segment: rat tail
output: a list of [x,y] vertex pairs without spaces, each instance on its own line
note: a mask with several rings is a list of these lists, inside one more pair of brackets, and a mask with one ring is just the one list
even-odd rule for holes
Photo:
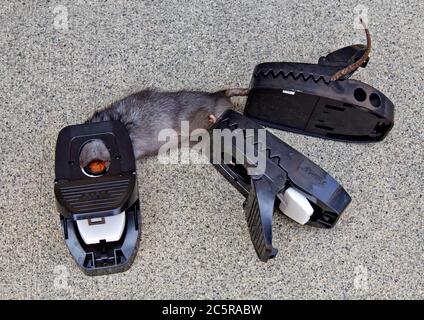
[[249,94],[250,89],[246,88],[232,88],[228,89],[221,91],[226,97],[246,96]]
[[370,33],[368,28],[365,24],[361,18],[360,21],[364,28],[366,34],[367,42],[367,46],[366,50],[362,56],[359,60],[343,69],[340,70],[331,77],[331,80],[334,81],[338,80],[343,77],[357,69],[365,63],[368,59],[372,48],[371,39]]

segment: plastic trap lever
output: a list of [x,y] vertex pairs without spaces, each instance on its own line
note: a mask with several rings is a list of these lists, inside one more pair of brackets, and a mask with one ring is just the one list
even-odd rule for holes
[[[277,255],[277,249],[272,246],[272,220],[275,209],[279,207],[286,215],[301,224],[307,224],[315,227],[328,228],[335,226],[342,213],[351,201],[350,197],[340,184],[325,171],[303,155],[267,131],[260,125],[237,112],[231,110],[225,112],[212,127],[212,155],[211,160],[215,167],[246,199],[243,206],[251,239],[256,252],[260,260],[265,262]],[[223,132],[231,132],[232,136],[230,143],[225,143]],[[252,174],[248,174],[250,169],[255,169]],[[261,135],[259,130],[264,130]],[[260,159],[265,162],[261,164]]]
[[[272,223],[276,198],[276,192],[272,189],[274,189],[273,181],[266,177],[261,177],[257,179],[252,179],[251,186],[248,196],[244,204],[244,210],[252,242],[259,259],[264,262],[271,258],[274,258],[277,254],[278,250],[272,246]],[[281,185],[282,189],[285,185]]]

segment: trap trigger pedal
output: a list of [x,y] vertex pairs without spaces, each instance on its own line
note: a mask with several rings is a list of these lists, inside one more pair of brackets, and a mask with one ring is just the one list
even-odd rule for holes
[[[353,45],[335,51],[324,57],[320,58],[317,64],[285,62],[269,62],[260,64],[255,67],[251,80],[249,93],[244,111],[245,115],[266,126],[287,131],[328,139],[350,142],[378,142],[385,138],[393,126],[394,122],[394,105],[382,92],[367,84],[357,80],[349,79],[357,69],[353,70],[338,80],[331,80],[333,76],[340,70],[349,66],[360,58],[366,50],[366,46],[358,45]],[[360,66],[366,68],[367,60]]]
[[[254,121],[237,112],[230,110],[224,113],[210,130],[218,130],[219,135],[214,131],[212,135],[212,155],[211,160],[215,167],[246,199],[243,206],[251,239],[256,252],[260,260],[265,262],[277,255],[277,249],[272,246],[272,218],[276,207],[290,218],[299,223],[321,228],[331,228],[335,226],[343,212],[350,202],[351,198],[341,185],[325,171],[306,157],[276,137]],[[230,140],[225,135],[231,132]],[[256,169],[249,172],[252,168]]]
[[[132,264],[137,252],[141,233],[141,216],[136,173],[136,167],[132,144],[125,126],[120,121],[108,121],[104,122],[67,126],[61,130],[57,138],[55,161],[55,179],[54,190],[56,201],[66,245],[77,264],[87,275],[100,275],[126,271]],[[87,172],[87,168],[79,166],[82,150],[93,141],[104,144],[105,148],[109,154],[109,159],[107,167],[97,160],[95,166],[96,172]]]

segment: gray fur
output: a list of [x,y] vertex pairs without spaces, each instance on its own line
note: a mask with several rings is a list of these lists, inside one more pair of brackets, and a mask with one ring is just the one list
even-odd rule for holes
[[83,168],[87,166],[92,160],[100,160],[105,162],[107,166],[109,165],[111,160],[109,151],[106,146],[102,141],[98,139],[94,139],[86,143],[81,150],[79,159],[80,167]]
[[194,91],[162,92],[151,90],[144,90],[127,97],[112,104],[108,107],[100,111],[96,111],[93,115],[87,122],[97,122],[113,120],[121,121],[126,127],[128,131],[133,144],[134,152],[136,158],[157,154],[161,145],[165,142],[159,142],[158,137],[160,130],[168,128],[180,132],[180,127],[181,121],[189,121],[190,131],[200,128],[207,129],[212,125],[208,119],[209,115],[219,118],[224,111],[233,107],[229,97],[234,95],[231,90],[209,93]]

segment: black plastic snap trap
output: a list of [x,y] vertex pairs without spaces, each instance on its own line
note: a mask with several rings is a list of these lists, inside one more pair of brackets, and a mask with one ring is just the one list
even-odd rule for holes
[[[347,67],[360,59],[367,47],[360,45],[354,45],[337,50],[324,57],[320,58],[318,64],[283,62],[268,62],[257,65],[254,70],[250,86],[250,91],[245,107],[244,114],[262,124],[274,128],[323,138],[351,142],[375,142],[383,140],[393,126],[394,118],[394,104],[381,92],[365,83],[356,80],[348,79],[356,70],[354,70],[338,80],[332,80],[332,76],[343,68]],[[368,59],[362,66],[366,67]]]
[[[69,126],[61,130],[57,139],[55,165],[55,181],[54,190],[64,236],[67,247],[78,265],[87,275],[99,275],[125,271],[131,266],[136,254],[140,237],[141,218],[135,160],[131,141],[124,125],[118,121],[104,122]],[[80,167],[80,154],[85,145],[93,141],[99,141],[104,144],[110,156],[110,164],[101,168],[100,163],[95,163],[93,168]]]
[[[265,262],[276,255],[277,251],[272,245],[272,221],[274,212],[277,207],[285,214],[300,224],[305,224],[321,228],[330,228],[335,226],[340,216],[351,200],[350,196],[337,181],[321,168],[303,155],[267,131],[265,135],[259,135],[258,130],[265,129],[254,121],[234,111],[227,111],[220,117],[211,130],[218,129],[222,132],[226,129],[242,137],[243,143],[233,138],[230,145],[225,143],[223,136],[212,134],[213,155],[210,160],[220,159],[219,163],[214,163],[215,168],[234,186],[245,196],[244,210],[252,242],[259,259]],[[248,169],[259,165],[252,160],[252,153],[246,152],[252,147],[255,155],[262,154],[265,161],[265,171],[260,174],[248,175]],[[224,162],[226,157],[231,159],[229,163]],[[222,139],[218,144],[216,139]]]

